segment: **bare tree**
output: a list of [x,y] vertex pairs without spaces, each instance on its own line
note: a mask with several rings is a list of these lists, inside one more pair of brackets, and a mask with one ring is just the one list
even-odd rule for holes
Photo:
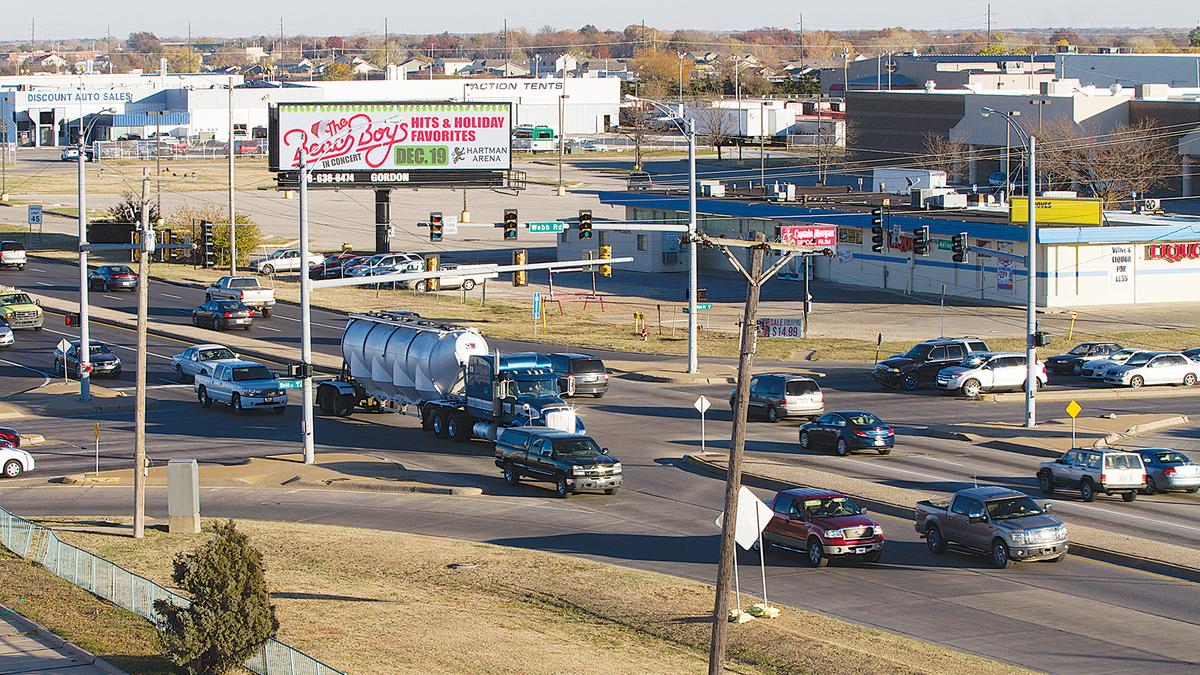
[[923,155],[915,162],[922,168],[933,170],[945,171],[948,181],[967,173],[967,168],[970,157],[970,147],[949,137],[933,133],[925,135],[923,146]]
[[1046,122],[1034,132],[1038,139],[1046,139],[1038,144],[1038,168],[1041,175],[1049,184],[1074,188],[1109,205],[1134,193],[1141,195],[1163,186],[1167,178],[1178,171],[1176,138],[1160,130],[1152,120],[1118,125],[1104,135],[1065,119]]
[[633,142],[635,159],[635,170],[641,170],[644,147],[657,127],[656,123],[657,113],[653,108],[639,101],[636,105],[622,109],[623,123],[619,132]]
[[700,103],[695,109],[694,116],[698,136],[703,139],[704,143],[713,147],[717,151],[718,160],[722,160],[722,148],[733,140],[735,130],[737,125],[733,116],[728,109],[721,108],[712,101]]

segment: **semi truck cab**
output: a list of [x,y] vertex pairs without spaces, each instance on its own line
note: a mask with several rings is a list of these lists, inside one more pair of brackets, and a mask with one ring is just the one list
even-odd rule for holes
[[566,432],[581,433],[585,431],[583,422],[559,395],[557,377],[547,356],[535,353],[521,353],[508,355],[487,354],[471,356],[467,364],[466,389],[468,411],[478,418],[492,419],[500,426],[544,426]]

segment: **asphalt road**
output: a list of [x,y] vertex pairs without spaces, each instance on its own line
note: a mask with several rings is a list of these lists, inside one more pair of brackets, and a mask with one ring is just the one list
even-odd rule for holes
[[[317,453],[349,450],[387,457],[405,465],[415,479],[437,484],[482,486],[489,496],[480,498],[351,494],[338,492],[219,490],[204,493],[205,515],[314,521],[419,532],[569,553],[711,581],[723,482],[690,471],[679,458],[699,445],[698,419],[690,404],[702,393],[715,400],[707,428],[709,446],[720,447],[729,434],[728,386],[672,386],[615,380],[605,399],[577,401],[592,433],[622,459],[628,483],[618,496],[582,495],[555,501],[547,485],[505,486],[484,443],[452,444],[424,435],[414,419],[384,414],[358,414],[348,419],[316,418]],[[985,559],[957,553],[937,558],[926,551],[906,521],[881,516],[890,541],[883,564],[810,570],[786,553],[769,558],[770,598],[1041,669],[1058,672],[1195,671],[1200,634],[1195,611],[1200,595],[1199,585],[1071,557],[1063,565],[1031,564],[1000,572],[990,570]],[[1021,404],[987,404],[883,391],[865,381],[859,368],[834,366],[823,383],[829,408],[872,408],[902,431],[899,445],[891,456],[857,455],[847,459],[797,452],[795,424],[753,424],[747,451],[892,484],[949,491],[978,480],[1031,488],[1036,458],[961,443],[905,436],[904,428],[937,421],[1019,418]],[[155,465],[175,456],[222,462],[295,450],[300,411],[293,404],[284,416],[254,415],[238,417],[224,409],[200,410],[189,387],[176,385],[167,358],[185,346],[177,340],[150,337],[149,377],[159,404],[148,413],[149,454]],[[91,423],[101,421],[101,468],[128,467],[132,453],[131,413],[24,420],[21,430],[45,434],[51,442],[37,450],[40,477],[93,469],[95,459]],[[1194,525],[1195,495],[1153,496],[1130,504],[1104,499],[1088,505],[1061,494],[1055,508],[1067,521],[1197,546],[1200,532]],[[0,484],[0,503],[20,513],[127,514],[130,500],[128,489],[37,487],[33,478]],[[42,383],[52,347],[64,332],[52,317],[42,333],[19,331],[17,346],[0,354],[0,395]],[[187,322],[185,311],[199,302],[197,289],[155,283],[152,314],[160,320]],[[38,260],[19,283],[43,293],[71,298],[74,274],[63,274],[68,265]],[[249,334],[270,343],[296,342],[295,307],[283,307]],[[1167,410],[1198,414],[1193,399],[1181,398],[1089,405],[1087,412]],[[340,331],[337,314],[315,313],[314,348],[335,352]],[[129,357],[134,334],[126,329],[94,324],[95,336]],[[133,295],[92,294],[98,304],[133,311]],[[165,516],[165,494],[151,493],[150,515]],[[754,587],[757,576],[746,566],[743,587]],[[114,386],[133,386],[131,366]]]

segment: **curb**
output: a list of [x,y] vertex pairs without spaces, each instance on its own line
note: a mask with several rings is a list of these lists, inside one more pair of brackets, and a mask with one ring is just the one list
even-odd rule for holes
[[128,675],[123,671],[118,669],[103,659],[80,647],[62,638],[48,629],[26,618],[4,605],[0,605],[0,611],[4,612],[7,620],[23,633],[45,641],[51,648],[56,649],[68,657],[79,661],[79,666],[89,666],[109,675]]
[[[1074,400],[1134,399],[1200,396],[1200,387],[1165,386],[1152,388],[1144,387],[1137,389],[1128,388],[1086,389],[1072,389],[1065,391],[1052,391],[1040,390],[1037,395],[1037,400],[1052,402],[1068,402]],[[996,403],[1024,401],[1024,394],[1020,392],[986,394],[980,397],[979,401]]]
[[[1101,548],[1071,540],[1070,551],[1085,558],[1200,583],[1200,569]],[[905,519],[912,519],[915,507],[896,504],[869,497],[847,494],[856,501],[884,514]],[[742,470],[743,484],[775,491],[797,487],[822,487],[789,482]],[[684,462],[711,476],[723,478],[727,476],[727,470],[701,457],[696,452],[684,455]]]
[[[994,449],[1037,457],[1057,458],[1066,452],[1053,449],[993,439],[981,435],[955,431],[942,427],[928,427],[911,431],[913,435],[972,443]],[[1132,426],[1123,431],[1110,433],[1092,443],[1091,448],[1103,448],[1116,446],[1129,439],[1155,430],[1188,424],[1191,419],[1186,415],[1176,416]]]
[[[380,492],[414,494],[432,494],[462,496],[481,496],[485,492],[479,487],[448,487],[425,485],[400,485],[339,482],[347,479],[336,479],[328,481],[306,481],[295,477],[278,485],[256,485],[248,483],[232,481],[219,481],[215,483],[200,483],[201,488],[235,487],[253,489],[328,489],[365,492]],[[106,487],[121,486],[120,478],[89,478],[84,474],[72,474],[49,479],[48,483],[76,487],[102,486]]]
[[682,374],[678,375],[662,375],[627,372],[617,377],[629,380],[657,383],[688,384],[732,384],[736,382],[736,378],[729,376],[711,376]]

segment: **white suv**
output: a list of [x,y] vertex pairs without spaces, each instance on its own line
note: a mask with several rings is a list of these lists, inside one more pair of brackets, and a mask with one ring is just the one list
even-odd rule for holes
[[[940,369],[936,377],[936,386],[941,391],[957,391],[969,398],[975,398],[982,392],[1002,390],[1019,390],[1024,388],[1027,377],[1026,358],[1024,354],[1016,353],[984,353],[971,354],[958,365]],[[1039,388],[1045,386],[1048,380],[1044,364],[1039,361],[1037,365],[1037,384]]]

